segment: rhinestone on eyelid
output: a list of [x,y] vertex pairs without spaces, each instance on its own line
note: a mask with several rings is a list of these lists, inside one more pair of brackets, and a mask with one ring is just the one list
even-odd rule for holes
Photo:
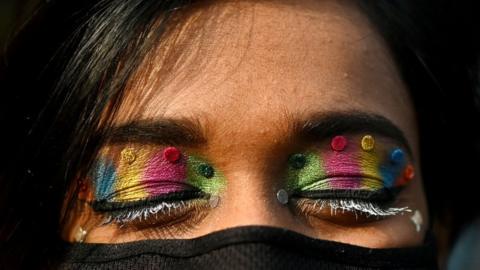
[[403,162],[405,157],[405,155],[403,151],[399,148],[396,148],[391,152],[390,157],[391,162],[395,164],[399,164]]
[[369,135],[364,135],[361,141],[361,146],[364,151],[369,151],[373,150],[375,144],[375,140],[374,140],[373,136]]
[[289,200],[289,196],[286,190],[282,189],[280,189],[277,193],[276,195],[277,199],[282,205],[286,205],[287,204]]
[[206,178],[212,178],[214,175],[214,171],[213,167],[207,164],[200,164],[198,168],[198,173]]
[[122,150],[121,155],[122,160],[129,164],[132,164],[136,159],[136,155],[135,151],[131,148],[126,148]]
[[413,165],[409,164],[405,169],[404,174],[404,176],[407,180],[408,181],[412,180],[415,176],[415,173]]
[[333,137],[330,144],[332,149],[332,150],[337,151],[343,151],[346,147],[348,143],[347,139],[343,136],[336,136],[334,137]]
[[294,154],[289,157],[288,162],[292,168],[296,169],[300,169],[304,167],[305,167],[307,160],[305,155],[303,154],[297,153],[299,154]]
[[177,162],[180,158],[181,156],[181,152],[175,147],[166,147],[163,153],[164,159],[165,159],[170,162],[173,163]]

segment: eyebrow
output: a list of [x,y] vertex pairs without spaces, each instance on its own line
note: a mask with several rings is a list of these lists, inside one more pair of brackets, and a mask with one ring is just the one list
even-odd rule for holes
[[206,142],[205,136],[204,136],[199,122],[192,119],[183,118],[181,119],[175,119],[161,118],[163,119],[147,120],[137,120],[129,122],[120,126],[116,126],[112,128],[106,133],[105,138],[108,143],[130,143],[134,142],[141,143],[167,144],[176,145],[198,145]]
[[[411,154],[411,148],[403,132],[390,120],[380,115],[358,111],[351,111],[347,112],[333,112],[312,114],[306,121],[298,121],[294,132],[300,134],[303,139],[314,141],[320,141],[339,134],[367,132],[390,138],[403,147]],[[113,127],[106,135],[106,139],[108,143],[130,143],[134,142],[141,143],[168,144],[174,145],[193,146],[205,143],[207,139],[198,120],[188,118],[174,119],[163,118],[152,120],[136,120],[120,126]]]
[[300,133],[306,138],[314,141],[331,137],[337,135],[348,133],[359,133],[363,132],[376,134],[391,139],[406,149],[411,155],[412,153],[411,147],[402,130],[391,121],[382,115],[357,111],[352,111],[348,112],[321,113],[312,115],[303,124],[300,128]]

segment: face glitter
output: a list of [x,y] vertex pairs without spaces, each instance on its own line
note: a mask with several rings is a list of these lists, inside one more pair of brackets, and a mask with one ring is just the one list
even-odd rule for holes
[[419,210],[415,210],[414,214],[410,217],[410,219],[415,226],[416,232],[420,232],[423,224],[423,219],[420,211]]
[[76,234],[75,235],[75,241],[81,243],[83,243],[86,238],[87,234],[87,231],[85,230],[81,227],[80,226]]

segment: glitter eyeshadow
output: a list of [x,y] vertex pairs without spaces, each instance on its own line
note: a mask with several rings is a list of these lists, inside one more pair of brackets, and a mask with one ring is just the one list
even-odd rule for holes
[[214,169],[207,160],[195,155],[189,155],[174,146],[162,147],[151,147],[116,146],[107,148],[101,152],[89,175],[92,185],[94,201],[113,202],[130,202],[139,201],[166,196],[176,193],[192,192],[196,194],[204,194],[209,196],[218,195],[223,187],[225,182],[222,174]]
[[324,144],[320,145],[315,149],[305,153],[296,153],[290,157],[305,157],[305,166],[294,166],[295,162],[289,161],[290,166],[287,172],[287,184],[289,193],[316,191],[322,191],[329,192],[339,190],[353,190],[373,192],[388,189],[398,189],[404,186],[413,178],[414,172],[413,165],[409,163],[407,155],[403,149],[390,140],[382,138],[376,138],[372,135],[339,135],[332,138],[328,145]]

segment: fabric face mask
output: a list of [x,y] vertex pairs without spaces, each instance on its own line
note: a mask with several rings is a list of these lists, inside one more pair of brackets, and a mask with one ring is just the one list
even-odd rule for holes
[[143,240],[134,242],[118,244],[106,244],[70,243],[66,244],[66,253],[59,269],[210,269],[339,269],[437,269],[435,244],[430,235],[423,246],[407,248],[373,249],[311,238],[288,230],[277,228],[258,226],[247,226],[234,228],[216,232],[196,239]]

